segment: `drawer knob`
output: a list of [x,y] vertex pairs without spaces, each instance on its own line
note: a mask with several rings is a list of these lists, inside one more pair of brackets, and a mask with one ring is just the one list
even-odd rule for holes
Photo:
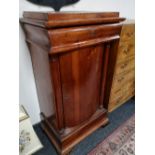
[[121,65],[121,69],[124,69],[127,65],[127,63],[125,63]]
[[122,77],[118,79],[119,84],[123,79],[124,81],[124,77]]
[[127,55],[129,50],[127,49],[129,48],[125,48],[123,52]]
[[127,37],[131,37],[132,35],[133,34],[128,32],[127,35]]
[[120,97],[116,100],[116,104],[119,104],[121,100],[121,97]]

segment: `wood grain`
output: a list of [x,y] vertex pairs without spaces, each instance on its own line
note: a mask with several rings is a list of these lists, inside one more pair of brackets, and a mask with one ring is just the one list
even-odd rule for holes
[[96,13],[85,13],[87,12],[79,13],[50,13],[24,12],[24,18],[20,20],[25,31],[26,36],[26,40],[29,44],[31,56],[36,82],[42,121],[42,127],[56,148],[59,154],[65,155],[78,143],[97,129],[102,126],[108,123],[107,111],[109,102],[110,92],[112,86],[112,82],[116,61],[117,51],[122,25],[120,22],[125,18],[120,18],[118,12]]
[[119,46],[118,50],[117,61],[116,63],[114,76],[112,86],[109,104],[108,111],[110,112],[117,108],[117,107],[121,105],[134,96],[135,84],[135,60],[135,28],[134,21],[127,21],[123,26],[122,28]]

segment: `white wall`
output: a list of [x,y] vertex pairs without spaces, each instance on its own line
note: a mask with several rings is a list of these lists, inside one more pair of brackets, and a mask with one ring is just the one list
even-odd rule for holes
[[[20,104],[23,104],[28,112],[30,116],[31,120],[33,124],[38,123],[40,120],[39,114],[40,112],[39,107],[34,78],[31,61],[28,49],[24,39],[24,34],[20,26],[19,42],[20,40],[19,54],[20,59],[19,62],[20,69],[19,67],[20,74],[19,72],[20,78],[20,92],[19,96]],[[61,11],[119,11],[121,16],[127,18],[134,19],[135,15],[134,14],[134,0],[81,0],[81,1],[71,6],[68,6],[61,9]],[[53,9],[49,7],[43,7],[35,5],[30,3],[25,0],[20,0],[19,11],[19,16],[22,17],[23,11],[53,11]]]

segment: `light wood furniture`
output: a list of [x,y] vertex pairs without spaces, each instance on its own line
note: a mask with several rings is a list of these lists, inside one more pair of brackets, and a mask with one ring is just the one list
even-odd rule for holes
[[37,136],[35,132],[31,123],[31,122],[30,118],[28,114],[22,105],[20,105],[19,108],[19,155],[30,155],[34,153],[43,148],[43,146]]
[[117,49],[119,42],[120,34],[122,26],[120,22],[124,20],[124,18],[120,18],[118,12],[98,13],[79,13],[75,12],[69,13],[46,13],[24,12],[24,18],[20,20],[22,21],[26,36],[26,40],[30,50],[33,66],[41,112],[42,122],[42,126],[59,153],[60,154],[66,154],[79,142],[98,128],[108,123],[107,112],[110,92],[113,76],[117,53]]
[[112,86],[110,98],[108,110],[111,111],[112,111],[118,107],[134,96],[135,92],[135,26],[134,21],[125,21],[122,28],[120,41],[118,49],[117,61],[116,63]]

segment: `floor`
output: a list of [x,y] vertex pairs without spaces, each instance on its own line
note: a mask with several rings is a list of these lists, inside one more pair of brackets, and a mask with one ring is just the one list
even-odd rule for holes
[[[110,123],[106,126],[104,128],[100,128],[97,130],[92,134],[86,138],[84,140],[74,147],[71,153],[71,155],[85,155],[89,152],[99,143],[104,139],[111,133],[120,125],[128,119],[135,111],[135,101],[131,99],[121,106],[115,110],[113,112],[109,113],[109,117]],[[34,128],[36,132],[44,147],[44,148],[39,151],[33,155],[57,155],[55,148],[53,146],[48,138],[45,134],[43,130],[41,129],[40,124],[38,124],[34,126]]]

